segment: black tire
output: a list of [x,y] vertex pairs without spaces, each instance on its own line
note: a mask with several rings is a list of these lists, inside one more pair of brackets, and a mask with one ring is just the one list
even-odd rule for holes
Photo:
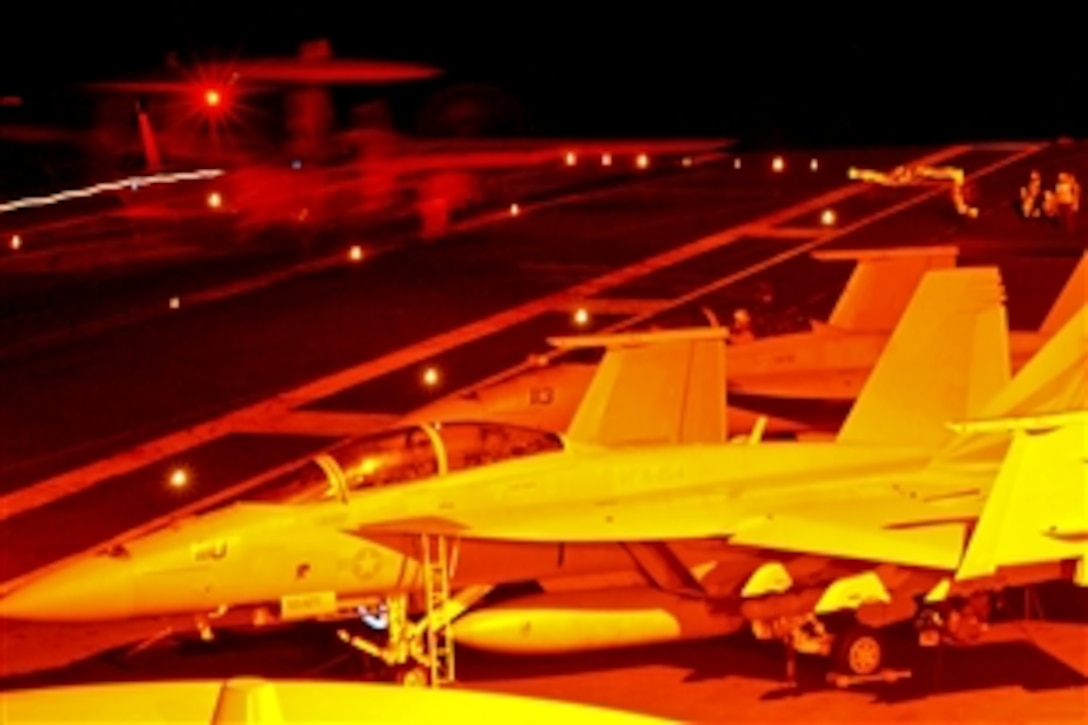
[[886,646],[884,638],[877,630],[859,625],[845,630],[836,636],[832,649],[832,660],[835,673],[854,676],[864,676],[877,674],[883,666],[886,658]]

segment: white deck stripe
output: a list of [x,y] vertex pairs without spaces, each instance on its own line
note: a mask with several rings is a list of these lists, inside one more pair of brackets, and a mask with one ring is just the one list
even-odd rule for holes
[[765,230],[760,233],[760,236],[771,238],[792,239],[810,239],[824,235],[833,229],[833,227],[819,227],[809,228],[787,227],[777,227],[777,228]]

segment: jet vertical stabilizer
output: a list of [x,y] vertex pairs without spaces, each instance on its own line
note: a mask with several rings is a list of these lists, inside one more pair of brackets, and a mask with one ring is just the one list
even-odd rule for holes
[[1088,407],[1088,383],[1085,372],[1088,368],[1088,304],[1082,302],[1080,308],[1018,372],[1015,378],[990,401],[977,417],[992,418],[1056,413]]
[[937,449],[949,440],[948,422],[975,417],[1010,380],[1010,353],[1003,288],[997,268],[942,269],[928,273],[919,286],[838,435],[838,442],[866,444],[890,444]]
[[1039,328],[1039,332],[1049,335],[1055,333],[1074,315],[1088,303],[1088,253],[1084,254],[1052,306],[1047,316]]
[[924,276],[929,270],[954,268],[959,250],[954,246],[935,247],[910,247],[895,249],[846,250],[823,251],[812,253],[814,258],[823,261],[855,260],[857,264],[842,293],[827,323],[832,328],[857,332],[890,332],[899,320]]
[[595,373],[567,431],[567,437],[575,441],[611,446],[640,444],[720,443],[727,439],[725,404],[725,330],[721,328],[682,330],[551,339],[550,343],[561,348],[606,347],[606,355]]
[[162,158],[150,120],[145,110],[141,108],[138,111],[138,122],[145,161],[146,171],[153,173],[162,171]]

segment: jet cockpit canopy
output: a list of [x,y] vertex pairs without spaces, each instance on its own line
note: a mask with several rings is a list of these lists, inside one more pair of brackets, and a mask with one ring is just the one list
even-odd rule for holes
[[279,482],[260,492],[258,499],[288,502],[319,501],[347,497],[354,491],[374,486],[397,485],[519,457],[563,450],[563,439],[555,433],[526,427],[490,422],[460,422],[436,423],[407,426],[345,441],[314,457],[311,461],[281,478]]

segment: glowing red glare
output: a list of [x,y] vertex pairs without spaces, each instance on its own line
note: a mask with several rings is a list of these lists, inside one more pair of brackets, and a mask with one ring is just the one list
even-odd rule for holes
[[649,157],[644,153],[640,153],[636,159],[636,164],[638,168],[643,169],[647,168],[649,165]]
[[509,210],[509,215],[517,217],[520,213],[520,206],[516,203],[511,203]]
[[208,88],[204,94],[204,100],[206,105],[210,108],[215,108],[221,105],[222,97],[220,91],[214,88]]
[[611,166],[612,162],[612,155],[609,153],[603,153],[601,159],[601,166]]
[[354,262],[362,261],[364,257],[364,253],[360,245],[354,245],[350,248],[349,255],[349,259]]
[[575,166],[577,162],[577,158],[576,154],[572,151],[566,153],[565,158],[565,162],[566,166]]
[[222,205],[222,197],[218,192],[212,191],[207,197],[207,206],[212,209],[219,209]]

